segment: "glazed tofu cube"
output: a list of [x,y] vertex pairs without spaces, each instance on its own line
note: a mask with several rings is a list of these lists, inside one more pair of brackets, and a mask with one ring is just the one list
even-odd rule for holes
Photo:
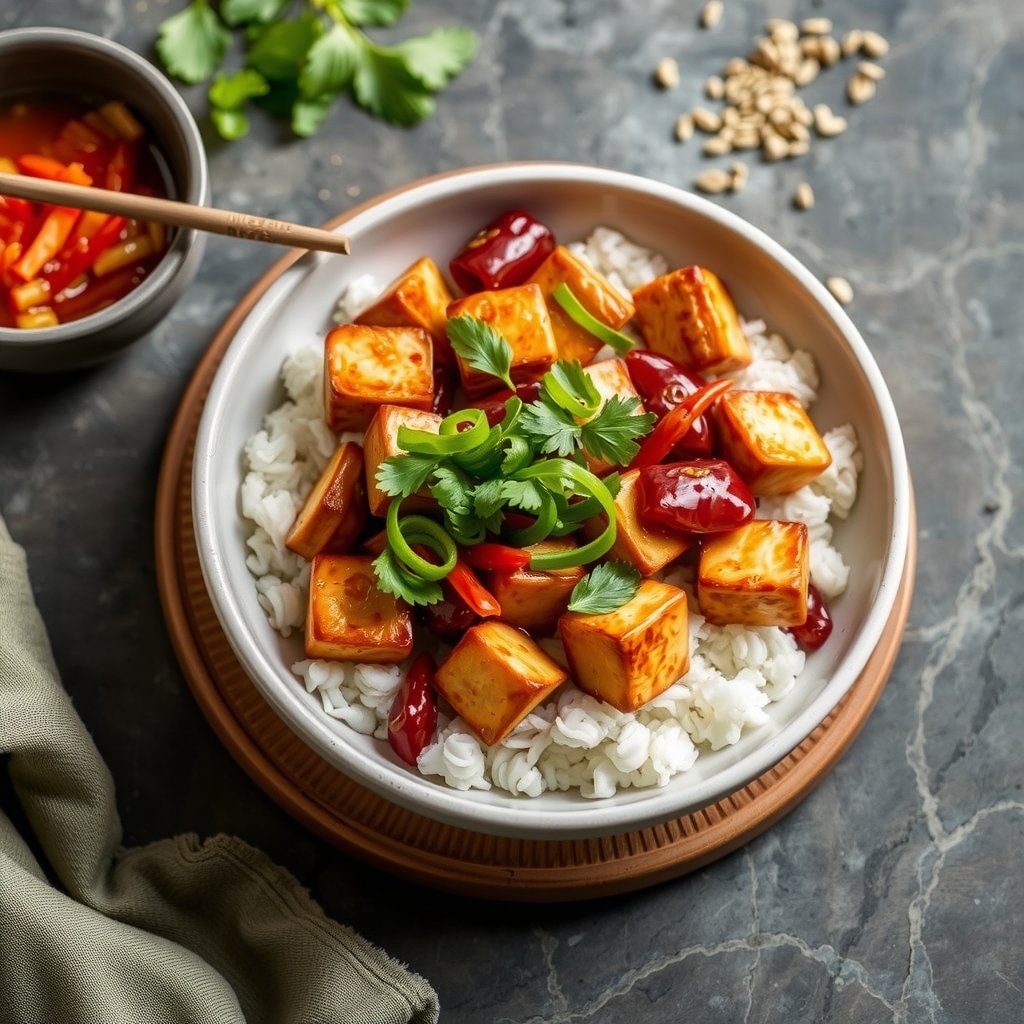
[[411,326],[422,327],[430,333],[433,343],[435,364],[450,365],[455,360],[446,334],[447,308],[454,298],[437,264],[427,256],[417,260],[391,283],[378,300],[355,318],[355,323],[382,326]]
[[383,327],[355,324],[345,324],[332,329],[327,336],[325,346],[324,401],[326,423],[334,431],[364,431],[377,408],[386,403],[430,410],[433,400],[433,364],[431,335],[422,327]]
[[343,442],[336,450],[308,495],[285,539],[286,547],[307,559],[312,559],[318,552],[346,553],[353,547],[366,524],[367,510],[363,451],[359,443]]
[[[662,525],[645,520],[639,507],[637,482],[640,470],[629,470],[621,474],[620,488],[614,500],[617,524],[616,539],[607,557],[632,564],[643,576],[650,576],[667,566],[695,544],[695,540],[691,535],[680,533]],[[588,541],[599,535],[608,523],[603,513],[583,524],[582,533]]]
[[714,420],[722,456],[731,464],[757,497],[791,493],[815,478],[831,465],[831,453],[807,413],[793,395],[783,392],[732,390],[721,397],[714,409]]
[[634,598],[615,611],[599,614],[566,613],[559,621],[559,629],[573,679],[579,688],[623,712],[632,712],[660,694],[688,671],[690,664],[687,598],[685,592],[668,584],[653,580],[644,580]]
[[[502,289],[475,293],[454,300],[448,307],[449,319],[467,315],[491,325],[512,347],[511,378],[517,384],[538,380],[555,362],[557,353],[550,317],[540,287],[534,283]],[[467,361],[455,355],[464,389],[469,397],[474,398],[499,389],[502,383],[494,377],[471,367]]]
[[305,650],[308,657],[383,663],[400,663],[411,654],[413,642],[413,625],[410,610],[395,597],[379,589],[371,556],[320,554],[312,559],[305,631]]
[[565,246],[557,246],[527,281],[539,285],[544,295],[550,317],[559,359],[589,364],[603,345],[601,341],[574,321],[554,298],[553,293],[562,284],[566,284],[588,313],[617,331],[632,318],[634,311],[633,303],[599,273]]
[[[501,606],[500,620],[538,634],[554,632],[559,616],[566,610],[573,588],[587,574],[582,565],[558,570],[535,570],[528,567],[512,570],[494,570],[487,577],[488,588]],[[551,538],[528,547],[530,553],[568,550],[577,546],[572,537]]]
[[[589,377],[601,397],[605,401],[614,396],[637,399],[636,415],[642,415],[645,410],[623,360],[616,358],[610,358],[589,364],[583,368],[583,372]],[[588,468],[597,475],[603,475],[615,468],[612,464],[593,457],[589,453],[585,453]]]
[[809,572],[809,544],[807,526],[801,523],[772,520],[754,520],[734,530],[707,536],[703,541],[698,565],[697,598],[700,611],[712,623],[757,626],[798,626],[806,621]]
[[[378,409],[367,427],[363,442],[367,499],[370,513],[375,516],[384,516],[392,498],[377,485],[377,472],[382,462],[391,457],[404,454],[397,441],[398,430],[400,426],[437,433],[442,419],[440,415],[432,412],[385,404]],[[407,501],[411,507],[417,504],[424,506],[430,499],[426,497],[417,503],[413,494]]]
[[491,745],[501,742],[529,712],[561,685],[567,678],[566,670],[541,649],[526,633],[506,623],[490,619],[469,628],[436,673],[435,685],[454,710],[484,743]]
[[648,347],[679,362],[700,374],[715,375],[744,368],[752,362],[752,354],[732,298],[719,278],[711,270],[695,265],[675,270],[637,288],[632,294],[636,309],[635,322]]

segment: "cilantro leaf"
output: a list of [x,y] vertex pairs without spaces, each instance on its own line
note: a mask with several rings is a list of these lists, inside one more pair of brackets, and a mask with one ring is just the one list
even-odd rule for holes
[[222,18],[229,26],[237,26],[252,23],[266,24],[274,20],[284,8],[290,4],[291,0],[220,0],[219,9]]
[[437,459],[433,456],[417,454],[404,454],[387,458],[379,465],[376,476],[377,485],[384,493],[394,497],[406,497],[416,492],[427,482],[437,465]]
[[367,25],[383,27],[389,26],[395,23],[405,11],[409,5],[410,0],[339,0],[338,6],[346,18],[354,25]]
[[639,449],[635,439],[646,434],[654,423],[655,417],[652,413],[637,414],[639,399],[634,396],[626,397],[615,395],[607,400],[596,415],[581,425],[580,434],[582,446],[593,457],[605,462],[623,465],[630,462]]
[[454,351],[473,368],[502,380],[513,391],[515,387],[510,375],[513,351],[509,344],[492,325],[466,314],[447,320],[447,334]]
[[413,605],[429,605],[441,600],[443,594],[439,582],[425,580],[411,572],[402,565],[388,546],[372,563],[376,574],[379,588]]
[[242,110],[226,109],[215,107],[211,111],[211,118],[221,137],[229,141],[235,140],[244,136],[249,130],[249,119]]
[[441,465],[436,468],[433,482],[430,487],[431,494],[446,511],[458,514],[466,515],[474,513],[473,484],[465,475],[448,466]]
[[270,86],[266,79],[256,71],[251,69],[241,69],[232,75],[218,74],[209,88],[208,97],[213,106],[223,111],[240,111],[247,100],[265,95],[269,92]]
[[372,47],[365,50],[352,82],[353,94],[359,104],[375,116],[387,122],[402,126],[410,126],[431,115],[436,107],[432,96],[409,71],[403,58],[393,50]]
[[310,100],[296,99],[292,104],[290,118],[292,131],[298,136],[307,137],[316,133],[326,117],[335,98],[333,95],[323,95]]
[[213,74],[223,59],[232,37],[206,0],[192,0],[186,8],[165,20],[159,26],[156,50],[167,71],[187,83],[194,84],[201,82]]
[[360,46],[358,38],[348,26],[334,25],[310,46],[299,76],[299,83],[302,95],[306,101],[328,94],[338,94],[350,85],[360,59]]
[[535,401],[524,407],[520,415],[519,424],[522,431],[528,435],[539,451],[549,454],[557,454],[564,457],[570,455],[576,451],[579,445],[581,434],[581,426],[569,413],[554,404],[542,401]]
[[620,561],[611,561],[598,565],[574,587],[567,610],[585,614],[600,614],[612,611],[629,602],[637,594],[641,579],[639,572],[632,566]]
[[276,22],[270,25],[256,37],[247,54],[247,65],[259,72],[266,78],[273,81],[293,81],[298,79],[308,52],[323,30],[320,21],[312,15],[304,15],[295,20]]
[[407,40],[396,47],[397,52],[401,54],[408,70],[425,88],[435,91],[444,88],[452,77],[460,73],[476,54],[477,43],[476,36],[470,31],[460,28],[440,28],[424,36]]

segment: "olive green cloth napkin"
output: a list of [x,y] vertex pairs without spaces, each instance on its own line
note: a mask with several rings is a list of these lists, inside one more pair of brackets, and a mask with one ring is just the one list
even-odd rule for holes
[[0,758],[23,814],[0,804],[0,1021],[22,1024],[194,1024],[354,1022],[377,1024],[438,1021],[438,1000],[430,985],[351,930],[329,919],[290,874],[238,839],[222,835],[203,842],[186,835],[134,849],[123,848],[112,777],[62,685],[29,585],[25,556],[0,517]]

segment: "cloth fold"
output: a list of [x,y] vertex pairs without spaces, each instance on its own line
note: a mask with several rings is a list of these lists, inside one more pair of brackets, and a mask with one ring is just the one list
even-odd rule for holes
[[349,928],[330,919],[292,875],[237,837],[222,835],[205,840],[189,834],[131,849],[124,849],[113,778],[64,689],[29,584],[26,557],[0,517],[0,751],[18,807],[0,808],[0,1024],[150,1024],[173,1021],[177,1024],[334,1024],[434,1024],[439,1018],[438,998],[429,983]]

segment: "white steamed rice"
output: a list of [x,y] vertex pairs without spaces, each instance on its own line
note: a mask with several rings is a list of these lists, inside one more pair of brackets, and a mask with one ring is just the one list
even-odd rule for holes
[[[713,626],[701,617],[685,572],[671,569],[663,577],[690,594],[691,667],[685,676],[636,713],[624,714],[567,684],[520,723],[503,743],[488,748],[458,718],[441,712],[436,740],[419,756],[419,771],[459,790],[495,788],[531,798],[548,791],[578,790],[585,798],[607,798],[621,788],[663,786],[671,777],[692,767],[702,750],[717,750],[737,742],[743,733],[768,721],[767,706],[792,690],[806,659],[788,631],[775,627]],[[322,399],[322,349],[312,345],[290,354],[280,373],[287,399],[269,414],[246,446],[240,511],[252,526],[246,559],[270,625],[284,637],[303,630],[309,565],[285,547],[284,538],[303,500],[340,440],[325,426]],[[834,520],[846,518],[855,501],[862,458],[853,426],[845,425],[823,435],[834,461],[828,470],[797,493],[759,501],[758,516],[805,522],[810,536],[811,580],[828,600],[844,592],[850,570],[832,542]],[[317,694],[327,715],[357,731],[386,741],[388,712],[405,667],[302,659],[291,667],[310,693]],[[817,398],[818,376],[812,357],[794,350],[758,320],[744,325],[755,357],[750,368],[733,376],[739,387],[791,391],[806,408]],[[666,271],[665,261],[605,227],[572,248],[626,292]],[[348,320],[376,296],[380,284],[364,276],[353,281],[339,303],[337,320]],[[557,638],[540,641],[549,654],[566,664]]]

